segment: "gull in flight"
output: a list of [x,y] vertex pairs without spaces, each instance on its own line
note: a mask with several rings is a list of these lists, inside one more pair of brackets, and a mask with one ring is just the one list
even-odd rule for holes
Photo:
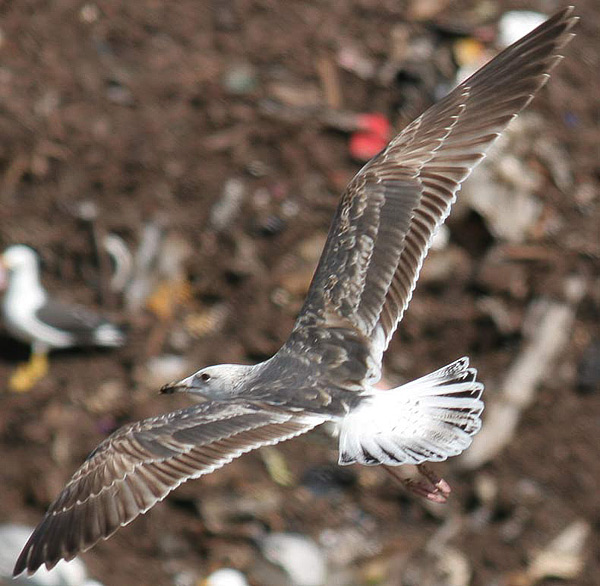
[[[465,357],[420,379],[387,391],[374,388],[381,375],[382,356],[410,300],[433,235],[445,219],[461,185],[498,135],[544,84],[560,58],[559,52],[573,35],[569,32],[576,21],[571,8],[561,11],[500,54],[409,125],[354,176],[341,199],[310,289],[289,339],[273,357],[257,365],[221,365],[204,368],[186,378],[163,388],[164,393],[187,392],[201,400],[194,406],[128,425],[116,431],[94,450],[59,495],[33,533],[16,562],[14,573],[33,572],[43,564],[49,569],[62,558],[69,560],[135,519],[184,482],[214,471],[246,452],[298,436],[329,420],[339,423],[339,464],[383,465],[390,472],[400,465],[440,461],[465,451],[480,426],[482,385]],[[415,489],[433,500],[444,500],[449,490],[445,482],[423,469],[428,484]]]
[[0,257],[0,263],[8,274],[7,281],[8,285],[2,300],[1,311],[4,323],[9,333],[15,338],[31,345],[31,354],[29,362],[19,367],[9,380],[9,388],[19,392],[27,390],[48,372],[48,360],[47,355],[50,349],[89,346],[99,346],[112,347],[121,346],[125,340],[125,336],[117,327],[89,309],[76,305],[65,304],[48,296],[40,281],[39,260],[37,253],[29,247],[20,244],[8,247]]

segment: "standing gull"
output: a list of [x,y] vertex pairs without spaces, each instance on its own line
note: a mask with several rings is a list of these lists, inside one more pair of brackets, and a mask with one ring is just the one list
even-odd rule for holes
[[20,340],[31,345],[31,356],[28,363],[19,367],[9,380],[9,387],[16,391],[26,391],[48,372],[47,354],[50,349],[86,346],[121,346],[124,342],[124,335],[118,328],[92,311],[76,305],[69,305],[50,298],[41,284],[39,274],[39,260],[35,251],[26,245],[13,245],[6,249],[0,257],[0,262],[8,272],[8,285],[3,297],[1,308],[4,324],[11,335]]
[[[394,466],[444,460],[465,450],[480,427],[482,385],[475,381],[476,373],[464,358],[422,378],[388,391],[373,388],[380,377],[382,356],[408,304],[433,234],[444,220],[460,186],[492,142],[545,83],[576,20],[567,8],[507,49],[409,125],[353,178],[341,199],[306,300],[287,343],[270,359],[257,365],[220,365],[205,368],[186,378],[163,388],[164,392],[188,392],[203,400],[194,406],[125,426],[110,436],[93,451],[54,502],[24,548],[13,573],[33,572],[43,564],[51,568],[60,558],[71,559],[143,513],[185,481],[207,474],[246,452],[302,434],[329,420],[340,425],[339,463]],[[449,488],[444,482],[426,473],[431,487],[422,491],[435,500],[444,500]]]

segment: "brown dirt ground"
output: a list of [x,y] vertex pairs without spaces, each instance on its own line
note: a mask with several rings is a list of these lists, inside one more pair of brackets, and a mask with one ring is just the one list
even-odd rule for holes
[[[140,381],[139,370],[150,354],[178,350],[199,366],[216,362],[258,360],[275,352],[290,330],[306,278],[293,290],[298,243],[323,236],[342,187],[360,166],[348,157],[347,136],[311,115],[287,119],[266,114],[260,105],[283,88],[296,100],[322,103],[318,61],[334,62],[339,45],[352,44],[380,66],[387,60],[392,26],[405,21],[417,2],[361,0],[338,2],[284,2],[253,0],[97,2],[25,0],[0,4],[0,247],[24,241],[42,253],[46,286],[64,298],[99,307],[129,328],[131,342],[120,351],[64,352],[53,354],[51,374],[27,395],[0,394],[0,522],[37,523],[52,498],[90,450],[116,425],[184,405]],[[422,284],[389,351],[389,375],[410,379],[468,353],[484,381],[495,381],[522,348],[520,330],[504,335],[475,304],[482,295],[500,298],[519,322],[530,301],[540,296],[559,298],[566,275],[579,274],[588,281],[588,293],[579,305],[569,344],[543,383],[507,449],[478,472],[462,472],[451,463],[438,467],[455,489],[449,509],[462,524],[449,543],[466,555],[476,585],[515,583],[530,557],[578,517],[590,523],[594,534],[585,551],[585,567],[573,584],[598,585],[600,509],[600,406],[598,385],[581,392],[578,367],[599,333],[599,131],[600,7],[595,0],[580,0],[576,11],[583,19],[565,60],[531,108],[544,116],[547,134],[563,144],[574,179],[571,192],[562,193],[548,173],[539,194],[550,229],[541,228],[525,244],[546,250],[542,259],[510,264],[521,280],[517,289],[477,279],[486,251],[497,244],[476,216],[450,220],[451,240],[464,255],[467,269],[443,284]],[[384,545],[378,556],[360,555],[352,566],[356,584],[366,583],[378,566],[395,559],[402,569],[389,572],[388,584],[436,583],[408,576],[423,575],[428,563],[423,547],[445,521],[372,470],[352,470],[321,494],[297,482],[286,488],[272,482],[260,453],[252,453],[210,476],[182,487],[148,514],[83,556],[93,576],[110,586],[133,584],[173,584],[173,574],[187,569],[201,576],[222,565],[239,566],[259,585],[254,536],[258,530],[294,531],[317,537],[324,528],[355,526]],[[88,228],[76,215],[83,200],[97,204],[99,229],[117,233],[135,248],[144,223],[159,216],[170,231],[178,231],[194,251],[186,266],[192,300],[179,310],[169,328],[181,328],[184,317],[225,301],[230,312],[221,327],[176,348],[167,334],[163,341],[151,315],[128,316],[118,296],[101,296],[101,273]],[[402,101],[399,86],[337,69],[343,110],[385,112],[398,128],[408,120],[396,108]],[[317,433],[279,447],[295,477],[336,462],[335,445]],[[225,233],[210,232],[207,216],[231,176],[245,182],[247,198]],[[494,3],[464,1],[443,8],[436,18],[454,28],[481,25],[485,5],[495,22]],[[240,501],[267,495],[276,503],[257,512],[211,515],[224,495]],[[223,77],[238,63],[253,64],[256,84],[240,95],[224,89]],[[4,381],[28,351],[4,335],[0,341],[0,381]],[[485,474],[499,489],[487,521],[474,522],[481,505],[476,487]],[[403,108],[405,115],[417,114],[430,98],[425,90]],[[542,2],[498,2],[499,8],[550,9]],[[292,291],[281,303],[282,283]],[[289,209],[299,211],[292,220],[284,220]]]

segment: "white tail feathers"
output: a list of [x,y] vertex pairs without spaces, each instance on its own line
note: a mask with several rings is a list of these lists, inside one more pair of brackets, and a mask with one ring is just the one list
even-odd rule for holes
[[468,358],[464,357],[428,375],[391,390],[374,390],[341,421],[339,453],[339,465],[355,463],[370,465],[384,464],[390,466],[405,464],[419,464],[426,461],[441,461],[461,453],[471,444],[473,435],[481,428],[480,416],[484,407],[481,397],[484,385],[476,381],[476,370],[468,367]]

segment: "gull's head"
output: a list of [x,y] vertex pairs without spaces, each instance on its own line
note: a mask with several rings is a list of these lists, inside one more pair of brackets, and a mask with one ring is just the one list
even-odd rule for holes
[[245,383],[255,367],[248,365],[223,364],[204,368],[190,376],[179,381],[170,383],[162,387],[161,393],[185,392],[195,394],[207,399],[224,400],[239,395],[245,388]]
[[33,249],[27,246],[18,244],[8,247],[1,255],[1,261],[6,270],[10,272],[18,272],[25,271],[35,273],[38,271],[38,255]]

